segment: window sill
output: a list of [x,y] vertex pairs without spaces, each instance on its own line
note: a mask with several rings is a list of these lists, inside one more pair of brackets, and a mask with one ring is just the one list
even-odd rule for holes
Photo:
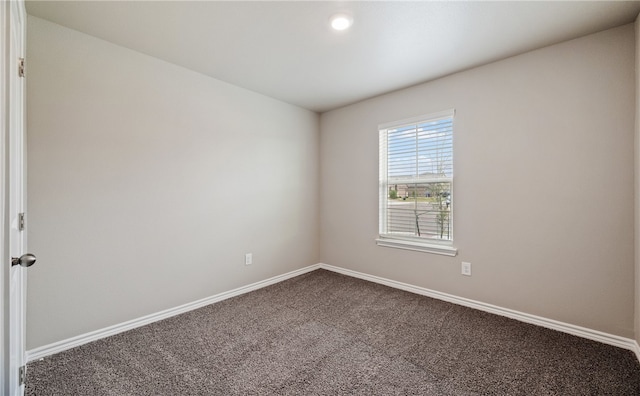
[[411,241],[395,239],[379,238],[375,240],[378,246],[423,252],[449,256],[456,256],[458,249],[452,246],[436,244],[423,243]]

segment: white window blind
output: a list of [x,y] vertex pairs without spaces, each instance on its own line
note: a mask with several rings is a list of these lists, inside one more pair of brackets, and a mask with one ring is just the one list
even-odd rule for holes
[[452,221],[453,207],[453,110],[382,125],[379,129],[380,135],[380,238],[411,241],[424,243],[451,244],[453,237]]

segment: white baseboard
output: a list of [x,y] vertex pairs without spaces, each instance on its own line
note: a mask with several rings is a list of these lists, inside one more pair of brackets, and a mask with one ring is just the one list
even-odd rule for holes
[[513,310],[465,298],[416,286],[343,268],[321,263],[320,268],[380,284],[445,301],[518,320],[524,322],[559,331],[584,338],[600,342],[633,351],[640,362],[640,347],[635,340],[598,331],[550,319]]
[[637,358],[640,362],[640,346],[637,341],[634,341],[634,346],[633,351],[634,351]]
[[607,344],[633,351],[640,362],[640,345],[634,340],[562,322],[533,315],[473,300],[412,285],[335,266],[320,263],[281,275],[179,306],[91,332],[26,351],[26,360],[29,362],[91,342],[177,315],[217,302],[265,287],[320,268],[353,277],[441,300],[510,318]]
[[316,270],[320,268],[320,263],[303,268],[245,286],[211,296],[189,303],[108,327],[60,341],[26,351],[26,359],[28,363],[53,354],[57,353],[94,341],[120,333],[193,310],[217,302],[252,291]]

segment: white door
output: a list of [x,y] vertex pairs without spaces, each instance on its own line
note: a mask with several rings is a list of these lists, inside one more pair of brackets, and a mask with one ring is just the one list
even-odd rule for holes
[[22,61],[25,56],[25,37],[26,15],[23,1],[11,1],[9,7],[9,57],[7,70],[9,74],[8,82],[9,94],[9,128],[8,132],[9,164],[9,252],[12,259],[9,276],[9,391],[11,396],[24,395],[24,386],[20,378],[21,369],[25,364],[25,316],[26,294],[26,265],[32,264],[28,256],[23,256],[26,252],[26,233],[24,229],[24,214],[26,209],[25,128],[25,81]]

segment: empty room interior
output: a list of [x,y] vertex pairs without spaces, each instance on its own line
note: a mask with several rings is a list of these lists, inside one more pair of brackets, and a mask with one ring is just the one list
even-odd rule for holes
[[[10,390],[31,395],[224,395],[267,394],[528,395],[640,395],[640,78],[640,2],[160,2],[26,1],[25,105],[26,247],[38,259],[33,267],[10,266],[26,276],[24,348],[25,380]],[[7,301],[3,308],[5,353],[9,330]],[[9,373],[2,388],[9,395]]]

